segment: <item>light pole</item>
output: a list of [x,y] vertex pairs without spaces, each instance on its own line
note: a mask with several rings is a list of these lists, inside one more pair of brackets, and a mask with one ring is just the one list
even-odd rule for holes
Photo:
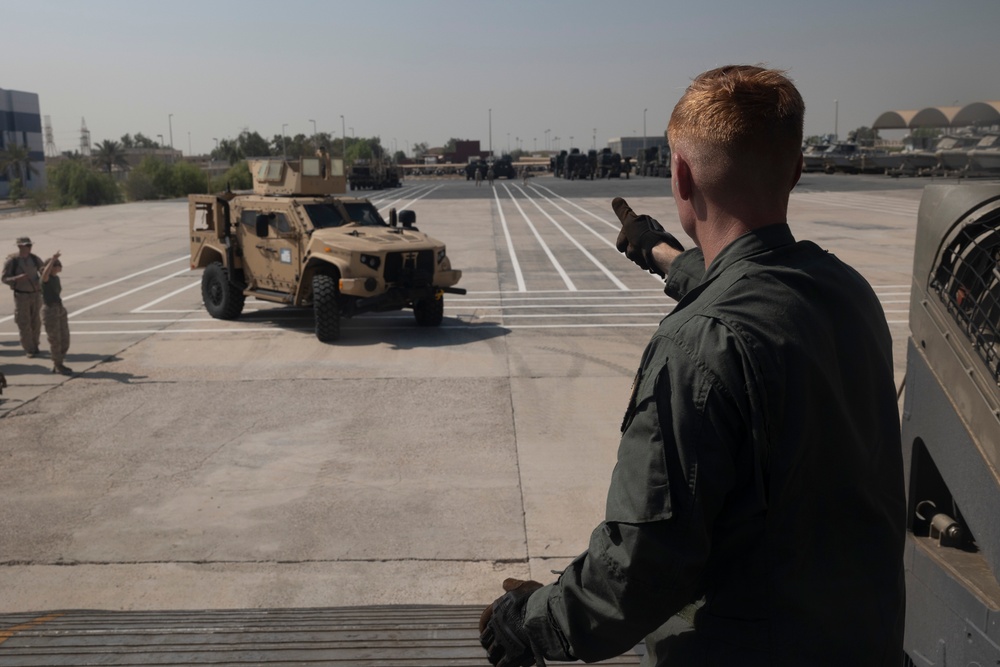
[[537,152],[537,138],[533,138],[533,152]]
[[219,147],[219,142],[218,138],[213,138],[213,141],[215,141],[215,148],[217,152]]
[[[316,121],[312,119],[308,120],[313,124],[314,131],[313,136],[313,143],[316,144],[317,130]],[[318,145],[313,147],[318,149]]]
[[551,130],[547,128],[544,132],[545,138],[545,150],[548,151],[549,149],[549,144],[548,135]]
[[505,134],[507,134],[507,152],[509,155],[511,151],[510,148],[510,141],[509,132]]
[[593,128],[593,148],[596,152],[596,128]]
[[346,157],[346,134],[344,114],[341,114],[340,117],[342,121],[342,159],[344,163],[345,169],[347,164]]
[[569,138],[570,140],[569,148],[572,150],[573,146],[573,142],[574,136],[572,135],[571,134]]
[[489,125],[489,154],[491,158],[493,157],[492,144],[492,130],[491,115],[492,109],[490,108],[488,113]]
[[171,150],[173,148],[172,131],[172,115],[174,114],[168,114],[168,124],[169,130],[170,146]]
[[161,134],[157,134],[158,137],[160,141],[159,140],[159,144],[161,148],[164,146],[164,142],[163,135]]
[[287,124],[282,124],[282,140],[283,158],[287,157],[286,153],[285,130],[286,126],[287,128]]
[[647,109],[644,108],[643,115],[643,153],[642,157],[643,161],[643,164],[645,164],[646,156],[646,148],[647,150],[646,141],[646,133],[647,135],[646,126],[646,113]]

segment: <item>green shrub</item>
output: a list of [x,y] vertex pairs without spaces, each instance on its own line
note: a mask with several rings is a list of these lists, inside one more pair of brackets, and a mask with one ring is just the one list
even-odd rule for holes
[[48,180],[53,192],[55,203],[58,207],[73,206],[95,206],[122,202],[121,192],[111,175],[100,173],[78,160],[67,160],[47,169]]
[[175,187],[174,195],[183,197],[193,193],[200,194],[207,193],[209,184],[207,176],[203,170],[193,164],[186,162],[181,162],[173,165],[173,180]]
[[222,175],[212,179],[211,188],[211,192],[219,192],[227,189],[236,190],[248,190],[253,188],[253,183],[247,162],[245,160],[237,163],[231,167]]

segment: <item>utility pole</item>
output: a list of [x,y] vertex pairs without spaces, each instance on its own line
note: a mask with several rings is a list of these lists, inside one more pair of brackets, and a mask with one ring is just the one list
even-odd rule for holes
[[172,128],[172,115],[174,114],[168,114],[168,122],[169,132],[170,144],[170,148],[173,149]]
[[643,159],[645,159],[645,152],[647,147],[646,144],[646,133],[647,135],[646,126],[646,113],[648,109],[644,108],[643,115]]
[[492,110],[490,107],[489,112],[489,154],[491,158],[493,157],[492,144],[492,127],[491,114]]

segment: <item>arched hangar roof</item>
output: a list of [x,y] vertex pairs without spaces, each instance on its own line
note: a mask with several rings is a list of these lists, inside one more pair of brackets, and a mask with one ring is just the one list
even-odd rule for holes
[[946,106],[928,107],[920,110],[888,111],[882,113],[873,124],[873,129],[910,129],[922,127],[941,127],[979,125],[993,125],[1000,124],[1000,101],[974,102],[964,106]]

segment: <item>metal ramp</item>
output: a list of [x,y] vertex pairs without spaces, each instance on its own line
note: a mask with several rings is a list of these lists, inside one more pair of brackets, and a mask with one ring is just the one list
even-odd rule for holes
[[[180,611],[110,611],[78,610],[0,615],[0,667],[75,665],[210,665],[214,667],[318,665],[377,667],[489,667],[478,639],[479,606],[374,606],[306,609],[259,609]],[[639,654],[630,654],[600,663],[607,665],[639,665]]]

